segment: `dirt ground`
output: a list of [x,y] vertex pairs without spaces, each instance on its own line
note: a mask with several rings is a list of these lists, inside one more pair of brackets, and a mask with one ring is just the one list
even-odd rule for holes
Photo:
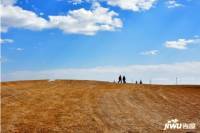
[[[153,85],[117,84],[105,82],[90,81],[60,80],[52,81],[50,82],[46,80],[40,80],[36,81],[22,81],[1,83],[1,133],[7,133],[11,132],[20,133],[134,133],[139,132],[143,133],[170,132],[200,132],[200,86],[175,86]],[[191,123],[196,123],[196,129],[191,131],[183,130],[169,130],[163,131],[165,123],[169,120],[177,118],[180,122]]]

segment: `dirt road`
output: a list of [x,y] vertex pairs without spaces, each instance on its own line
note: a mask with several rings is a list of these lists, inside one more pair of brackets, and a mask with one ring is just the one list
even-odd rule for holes
[[[197,129],[191,132],[200,132],[200,86],[172,86],[150,85],[139,85],[129,84],[121,85],[112,83],[91,81],[82,81],[58,80],[50,82],[44,80],[42,81],[24,81],[1,83],[1,94],[2,110],[1,108],[2,133],[14,132],[19,133],[29,133],[36,132],[45,133],[49,132],[80,133],[125,133],[146,132],[148,133],[163,132],[164,125],[167,121],[175,118],[182,122],[192,122],[196,123]],[[187,130],[179,130],[182,132],[187,132]]]

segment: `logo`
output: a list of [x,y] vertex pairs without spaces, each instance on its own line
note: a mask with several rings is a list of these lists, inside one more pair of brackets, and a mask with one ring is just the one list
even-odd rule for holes
[[175,129],[173,130],[182,129],[191,129],[189,130],[194,129],[196,129],[196,124],[194,123],[180,123],[178,119],[171,119],[173,120],[169,120],[167,123],[166,122],[163,130],[165,130],[172,129],[170,130]]

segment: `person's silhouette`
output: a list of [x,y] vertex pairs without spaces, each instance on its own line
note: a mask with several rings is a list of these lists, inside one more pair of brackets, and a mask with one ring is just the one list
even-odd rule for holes
[[140,84],[143,84],[142,80],[140,80]]
[[122,83],[122,79],[121,74],[118,79],[118,83]]
[[123,76],[123,81],[124,85],[126,82],[126,78],[127,77]]
[[135,83],[136,84],[138,84],[137,80]]

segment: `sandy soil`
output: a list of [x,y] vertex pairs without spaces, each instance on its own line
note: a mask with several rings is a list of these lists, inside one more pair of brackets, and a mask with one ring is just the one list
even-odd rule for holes
[[[197,129],[191,132],[200,132],[200,86],[172,86],[150,85],[139,85],[129,84],[121,85],[112,83],[91,81],[82,81],[58,80],[50,82],[45,80],[41,81],[24,81],[1,83],[1,122],[2,126],[1,133],[7,133],[11,132],[20,133],[45,133],[49,132],[52,133],[99,133],[133,133],[138,132],[145,133],[150,133],[163,132],[164,124],[169,120],[176,118],[181,122],[192,122],[196,123]],[[178,132],[178,130],[168,130],[164,132]],[[185,130],[184,131],[180,130],[180,132],[190,132]]]

